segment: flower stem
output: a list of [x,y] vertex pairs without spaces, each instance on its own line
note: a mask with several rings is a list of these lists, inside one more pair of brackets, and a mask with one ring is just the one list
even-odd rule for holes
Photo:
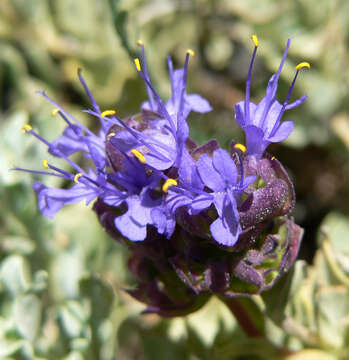
[[250,315],[246,308],[241,301],[244,299],[236,298],[220,297],[221,299],[227,306],[233,314],[242,329],[248,337],[265,337],[261,329],[259,329],[257,325]]

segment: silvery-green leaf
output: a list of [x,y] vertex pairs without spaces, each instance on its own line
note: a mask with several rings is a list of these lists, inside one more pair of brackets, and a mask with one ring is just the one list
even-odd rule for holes
[[87,351],[88,348],[90,344],[89,345],[89,340],[85,338],[76,338],[71,341],[71,345],[72,349],[77,350],[75,351],[83,352]]
[[59,314],[60,319],[65,332],[69,337],[74,338],[81,336],[86,333],[88,313],[86,308],[80,303],[74,300],[72,300],[65,303],[61,308]]
[[340,254],[349,256],[349,243],[348,239],[349,227],[349,218],[337,212],[330,212],[325,218],[322,223],[322,227],[324,231],[328,234],[336,252]]
[[342,286],[337,286],[335,287],[329,287],[321,289],[316,293],[316,304],[318,308],[318,321],[319,333],[325,343],[328,343],[335,347],[342,348],[345,344],[345,338],[349,332],[348,310],[349,308],[349,288]]
[[31,277],[29,267],[27,262],[22,256],[16,255],[12,255],[5,258],[2,263],[0,270],[0,279],[5,286],[12,295],[15,296],[24,292],[30,288],[31,284]]
[[79,284],[80,291],[81,295],[88,299],[90,303],[91,307],[91,317],[92,325],[96,325],[101,323],[108,315],[111,309],[114,297],[113,291],[110,286],[101,279],[93,275],[89,275],[84,277],[80,279]]
[[1,246],[2,250],[7,253],[15,253],[23,255],[27,255],[32,253],[35,249],[35,245],[31,240],[26,237],[22,236],[13,236],[9,235],[11,236],[6,236],[2,239]]
[[74,251],[70,252],[67,251],[56,254],[52,264],[51,271],[54,289],[56,296],[61,297],[73,298],[78,296],[78,284],[79,280],[83,273],[84,269],[83,260],[80,255],[78,251]]
[[0,339],[0,357],[1,359],[5,359],[10,356],[12,356],[22,348],[24,343],[24,340],[12,340]]
[[36,295],[32,294],[28,294],[26,295],[20,295],[16,297],[14,305],[14,318],[18,331],[23,337],[31,342],[33,342],[37,336],[40,330],[41,319],[42,303]]
[[34,275],[33,281],[33,285],[31,290],[35,292],[39,292],[44,290],[46,289],[48,284],[47,285],[48,279],[48,275],[47,271],[43,270],[38,270]]

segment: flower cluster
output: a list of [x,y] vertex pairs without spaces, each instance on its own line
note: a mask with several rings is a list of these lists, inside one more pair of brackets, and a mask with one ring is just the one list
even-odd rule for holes
[[[269,80],[265,96],[258,105],[250,102],[250,87],[253,64],[258,46],[258,38],[253,34],[254,48],[246,85],[246,99],[235,106],[236,121],[246,134],[246,146],[232,142],[230,151],[222,150],[214,139],[200,147],[190,138],[187,118],[191,111],[205,113],[212,110],[208,101],[196,94],[187,94],[187,75],[190,56],[195,56],[192,50],[187,51],[183,69],[174,69],[172,59],[167,58],[171,87],[171,96],[165,103],[154,88],[149,75],[143,43],[139,41],[142,57],[135,59],[136,69],[144,82],[148,93],[148,101],[143,102],[141,113],[122,120],[114,110],[100,110],[79,70],[78,76],[91,102],[91,109],[85,111],[101,122],[98,134],[91,131],[44,93],[39,93],[54,106],[53,116],[59,115],[67,124],[63,134],[51,143],[43,138],[27,124],[21,128],[46,144],[51,155],[64,159],[75,171],[67,172],[44,160],[45,172],[16,168],[23,171],[61,177],[73,183],[69,189],[50,188],[38,181],[33,186],[38,196],[39,207],[44,216],[51,218],[65,205],[84,200],[87,204],[95,200],[94,209],[101,223],[115,239],[125,242],[131,249],[130,269],[139,280],[139,285],[132,295],[148,304],[148,311],[155,311],[165,316],[171,316],[189,312],[201,305],[212,292],[231,296],[258,293],[270,287],[281,274],[289,269],[295,259],[303,231],[288,216],[294,205],[294,192],[292,183],[282,165],[265,151],[269,143],[284,141],[292,131],[293,123],[289,121],[280,122],[284,112],[301,104],[305,96],[289,104],[294,85],[300,69],[310,65],[304,62],[296,66],[296,73],[285,100],[282,105],[276,100],[278,81],[290,45],[288,41],[279,69]],[[69,157],[79,151],[90,160],[91,167],[85,171]]]

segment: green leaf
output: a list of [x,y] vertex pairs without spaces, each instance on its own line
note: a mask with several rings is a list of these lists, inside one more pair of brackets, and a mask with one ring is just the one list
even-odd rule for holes
[[93,275],[89,275],[82,278],[79,282],[80,292],[82,296],[86,297],[89,301],[91,305],[91,319],[93,324],[99,324],[109,315],[113,301],[114,297],[113,291],[110,286],[106,284],[103,280]]
[[31,284],[31,277],[28,263],[26,261],[22,256],[17,255],[13,255],[6,258],[2,263],[0,270],[0,279],[8,290],[13,296],[23,293],[30,288]]
[[35,340],[40,330],[42,305],[41,302],[37,296],[33,294],[29,294],[27,295],[17,296],[14,305],[14,320],[16,324],[18,331],[23,337],[31,342]]
[[266,315],[270,317],[277,325],[280,325],[284,319],[286,315],[286,308],[292,298],[299,288],[306,275],[306,264],[304,261],[298,260],[294,265],[292,269],[284,276],[269,290],[261,294],[265,304],[265,309]]
[[[349,218],[337,212],[332,212],[326,216],[322,223],[321,227],[328,235],[335,249],[338,254],[347,255],[349,256],[349,243],[348,239],[349,229]],[[318,240],[321,241],[321,235]]]

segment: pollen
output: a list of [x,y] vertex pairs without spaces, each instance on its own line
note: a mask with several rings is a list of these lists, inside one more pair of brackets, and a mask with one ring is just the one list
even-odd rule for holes
[[272,161],[275,160],[275,156],[272,156],[271,159]]
[[106,110],[101,113],[101,117],[103,118],[107,116],[111,116],[117,113],[116,112],[115,110]]
[[21,127],[21,131],[24,133],[28,132],[32,130],[32,126],[28,124],[26,124]]
[[131,152],[140,162],[144,164],[145,162],[146,164],[146,160],[144,156],[144,155],[137,150],[136,149],[132,149]]
[[195,52],[191,49],[187,49],[186,53],[193,57],[195,56]]
[[135,58],[134,61],[134,62],[136,66],[137,71],[140,72],[141,70],[141,66],[139,58]]
[[162,187],[162,191],[166,193],[167,193],[168,189],[173,186],[177,186],[178,184],[178,182],[174,179],[171,178],[167,179]]
[[50,168],[48,164],[48,161],[47,160],[43,160],[42,163],[44,168],[49,169]]
[[75,183],[79,183],[79,179],[84,175],[81,173],[77,173],[74,177],[74,181]]
[[51,114],[53,118],[56,114],[57,116],[57,114],[60,110],[58,108],[54,108],[56,109],[53,109],[51,113]]
[[251,37],[252,40],[255,46],[257,47],[259,46],[259,42],[258,38],[256,34],[253,34]]
[[299,63],[296,67],[296,70],[299,70],[303,68],[308,68],[309,70],[311,66],[310,65],[308,62],[303,62]]
[[117,134],[114,132],[112,132],[108,134],[107,137],[109,140],[112,136],[113,137]]
[[136,42],[138,46],[143,46],[144,44],[144,42],[143,41],[139,39],[140,40],[136,40],[138,41]]
[[244,153],[247,151],[246,147],[242,144],[238,143],[233,146],[235,147],[233,148],[238,149]]

